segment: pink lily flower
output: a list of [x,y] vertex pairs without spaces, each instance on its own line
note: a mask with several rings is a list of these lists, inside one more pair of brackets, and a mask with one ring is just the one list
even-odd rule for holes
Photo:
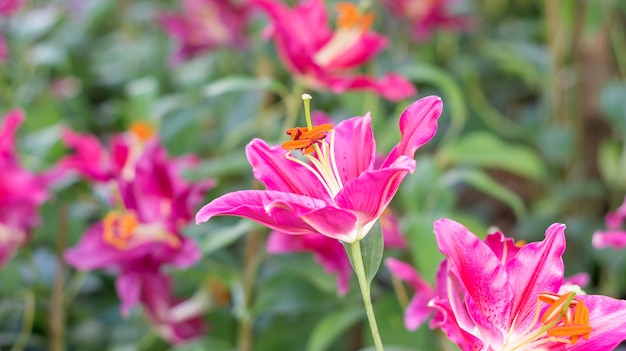
[[[311,252],[316,262],[322,266],[328,273],[336,275],[338,291],[338,295],[343,296],[349,291],[349,284],[353,271],[351,267],[349,259],[343,246],[340,242],[334,239],[313,233],[294,236],[277,231],[273,231],[268,237],[267,246],[267,251],[272,254],[290,253],[299,252]],[[400,231],[397,219],[387,208],[380,217],[381,228],[385,247],[401,249],[406,248],[407,243]]]
[[0,268],[9,260],[17,249],[27,241],[30,232],[40,221],[38,210],[39,206],[47,199],[48,195],[47,187],[48,183],[44,176],[36,175],[21,167],[18,158],[15,148],[15,135],[18,128],[25,118],[24,112],[20,110],[13,110],[6,114],[0,127],[0,264]]
[[145,148],[136,163],[132,179],[126,180],[122,178],[117,180],[121,208],[108,213],[103,220],[90,228],[77,245],[66,252],[65,258],[68,263],[80,270],[109,269],[122,272],[118,285],[118,294],[122,300],[122,311],[125,315],[137,301],[127,297],[134,295],[125,290],[141,288],[130,284],[122,284],[125,276],[147,268],[157,270],[162,266],[169,265],[179,268],[185,268],[191,266],[200,258],[201,254],[195,243],[181,234],[181,229],[189,223],[193,216],[193,208],[202,198],[205,191],[214,184],[212,180],[191,184],[180,178],[180,162],[168,160],[164,149],[153,139]]
[[465,15],[451,13],[450,9],[459,0],[383,0],[383,4],[393,13],[398,17],[406,20],[411,24],[413,37],[418,40],[424,40],[429,38],[438,27],[442,27],[451,30],[460,30],[465,29],[471,26],[471,20]]
[[392,72],[379,78],[374,78],[366,75],[352,74],[350,72],[368,62],[388,45],[388,40],[384,36],[371,32],[369,28],[374,19],[373,13],[360,14],[355,4],[341,3],[337,5],[339,13],[337,28],[334,32],[329,26],[324,2],[320,0],[305,0],[292,9],[285,6],[280,0],[250,0],[250,4],[258,6],[268,14],[271,20],[271,26],[268,33],[274,37],[279,57],[300,83],[311,89],[329,90],[335,93],[340,93],[351,90],[364,90],[371,91],[389,100],[396,101],[415,95],[416,89],[406,78]]
[[[415,169],[414,155],[417,149],[429,141],[436,133],[437,121],[442,109],[441,98],[430,96],[414,102],[400,116],[401,141],[394,147],[380,167],[374,167],[375,155],[375,142],[370,124],[370,116],[355,117],[339,123],[334,129],[329,125],[309,128],[296,128],[288,130],[293,140],[280,146],[268,146],[263,140],[255,139],[246,147],[247,157],[253,168],[253,175],[266,186],[267,190],[250,190],[238,191],[221,196],[203,207],[196,216],[196,223],[204,222],[217,215],[232,215],[251,219],[278,231],[292,235],[316,233],[348,243],[352,243],[362,239],[381,215],[397,191],[403,178]],[[306,162],[294,155],[292,150],[286,151],[282,148],[302,149]],[[313,154],[309,149],[317,149]]]
[[626,197],[621,206],[614,212],[608,213],[605,217],[605,221],[607,230],[603,231],[597,231],[593,234],[592,241],[592,245],[597,249],[612,247],[619,250],[620,249],[626,248],[626,230],[624,227],[624,223],[626,220]]
[[435,295],[427,305],[436,311],[431,327],[439,327],[464,351],[561,350],[597,351],[611,350],[626,338],[626,302],[599,295],[586,295],[579,289],[563,289],[563,264],[562,257],[565,247],[564,224],[554,224],[547,229],[544,241],[527,244],[519,247],[500,233],[491,234],[483,242],[460,224],[448,219],[442,219],[435,222],[435,233],[441,252],[447,256],[437,273]]
[[182,0],[183,13],[162,13],[157,20],[173,39],[178,42],[178,48],[173,54],[171,59],[173,63],[179,63],[202,52],[209,51],[219,47],[241,47],[247,42],[244,34],[248,15],[248,7],[239,1],[227,0]]

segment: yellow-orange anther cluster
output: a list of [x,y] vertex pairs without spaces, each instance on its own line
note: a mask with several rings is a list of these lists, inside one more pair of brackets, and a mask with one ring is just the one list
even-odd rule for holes
[[282,144],[282,148],[286,150],[299,150],[304,154],[310,154],[315,150],[314,145],[318,142],[323,140],[326,136],[327,132],[331,131],[334,127],[330,124],[325,124],[318,126],[313,126],[309,131],[309,127],[297,127],[289,129],[286,132],[292,139]]
[[354,3],[345,3],[343,2],[336,5],[338,13],[337,22],[338,28],[349,29],[357,27],[364,32],[368,30],[371,26],[375,18],[375,14],[368,12],[362,14]]
[[122,213],[114,211],[107,214],[103,220],[103,240],[119,250],[125,250],[128,246],[128,241],[133,235],[133,233],[138,224],[137,216],[132,212],[126,212]]

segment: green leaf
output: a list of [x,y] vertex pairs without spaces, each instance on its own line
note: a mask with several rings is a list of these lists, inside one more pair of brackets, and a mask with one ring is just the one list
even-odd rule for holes
[[205,86],[204,91],[204,95],[207,97],[216,97],[228,93],[255,90],[264,90],[268,89],[280,94],[286,92],[284,87],[278,83],[278,82],[266,77],[258,78],[254,78],[235,76],[231,76],[215,81]]
[[[376,222],[370,231],[363,239],[358,242],[360,246],[362,259],[364,267],[366,280],[368,285],[369,286],[379,269],[382,259],[384,246],[382,233],[380,225],[378,221]],[[349,244],[344,244],[344,245],[352,266],[355,270],[354,259],[352,255],[352,251]]]
[[338,311],[325,316],[315,327],[308,340],[306,351],[323,351],[328,349],[336,339],[340,336],[350,327],[364,317],[364,309],[360,306]]
[[602,142],[598,151],[598,164],[600,172],[604,181],[612,187],[619,187],[623,181],[623,175],[621,162],[622,150],[619,144],[612,141],[606,140]]
[[526,210],[522,199],[515,193],[503,186],[484,172],[479,170],[471,169],[466,169],[462,170],[452,170],[445,175],[445,180],[450,186],[464,182],[485,193],[507,204],[514,212],[518,219],[526,216]]
[[206,235],[206,239],[201,244],[202,251],[205,255],[230,245],[231,244],[254,228],[255,223],[249,220],[245,219],[239,221],[236,225],[225,228],[221,230],[216,230]]
[[543,178],[545,174],[545,167],[538,155],[531,148],[521,145],[512,145],[503,141],[494,135],[486,132],[474,132],[461,138],[455,143],[441,150],[438,156],[445,164],[460,164],[473,165],[503,170],[532,179],[537,180]]

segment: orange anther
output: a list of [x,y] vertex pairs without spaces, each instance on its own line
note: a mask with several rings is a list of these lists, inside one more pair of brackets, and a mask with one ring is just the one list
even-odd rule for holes
[[544,325],[548,325],[554,322],[563,316],[565,310],[563,309],[569,308],[570,304],[573,299],[574,293],[570,292],[561,296],[555,301],[551,305],[544,313],[541,319],[541,321]]
[[337,27],[341,29],[350,29],[358,26],[360,30],[364,32],[368,30],[371,26],[376,16],[372,13],[367,13],[361,14],[357,6],[353,3],[341,2],[336,5],[337,10],[338,14],[337,21]]
[[129,128],[129,131],[134,135],[141,141],[144,142],[152,138],[156,134],[153,127],[148,123],[144,121],[138,121],[132,123]]
[[285,132],[291,137],[291,141],[288,141],[282,144],[282,148],[288,150],[301,150],[304,154],[308,154],[314,152],[314,146],[317,142],[321,141],[326,137],[326,133],[333,129],[332,124],[324,124],[319,126],[315,126],[310,129],[306,127],[298,127],[289,129]]
[[121,213],[113,211],[108,213],[103,220],[103,238],[105,242],[118,249],[123,250],[127,248],[127,242],[132,236],[134,231],[138,224],[138,220],[133,212],[129,212]]
[[564,337],[569,336],[572,343],[575,343],[580,336],[584,336],[590,334],[592,330],[592,327],[587,325],[572,325],[568,326],[558,326],[551,329],[547,331],[548,335],[556,337]]

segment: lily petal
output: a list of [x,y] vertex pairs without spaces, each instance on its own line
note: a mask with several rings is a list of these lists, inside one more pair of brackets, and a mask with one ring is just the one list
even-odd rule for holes
[[599,295],[582,295],[575,297],[582,300],[589,309],[590,313],[590,323],[593,329],[588,340],[581,339],[575,344],[567,348],[568,351],[599,351],[612,350],[619,344],[626,339],[626,301]]
[[501,330],[508,328],[511,305],[508,303],[512,295],[511,287],[508,283],[506,271],[498,258],[486,244],[459,223],[444,218],[436,221],[434,225],[436,238],[441,252],[447,256],[449,261],[449,270],[458,278],[464,289],[466,302],[470,313],[480,331],[484,341],[490,344],[502,344],[502,338]]
[[334,152],[339,173],[343,184],[345,184],[349,181],[356,178],[365,171],[371,169],[375,160],[376,145],[371,127],[371,118],[369,113],[362,117],[355,117],[344,121],[338,124],[335,128]]
[[305,234],[312,232],[316,232],[339,239],[353,236],[354,226],[356,217],[347,211],[336,207],[330,208],[327,202],[307,196],[276,191],[248,190],[226,194],[214,200],[202,208],[196,216],[196,222],[200,223],[209,220],[212,216],[223,215],[232,215],[254,220],[273,229],[294,235]]
[[382,168],[391,165],[399,156],[404,155],[414,159],[415,151],[432,139],[437,130],[437,121],[441,114],[442,110],[442,103],[441,98],[434,96],[428,96],[413,103],[403,112],[400,118],[399,124],[402,136],[401,140],[394,148],[383,163]]
[[359,219],[362,224],[375,220],[380,216],[391,200],[397,191],[402,180],[406,175],[414,169],[415,165],[415,161],[407,158],[403,158],[403,162],[398,162],[397,167],[391,167],[378,170],[368,171],[364,172],[355,179],[349,181],[337,195],[335,201],[338,206],[360,213]]
[[527,244],[505,265],[514,294],[511,318],[515,319],[516,327],[523,331],[533,320],[536,307],[536,297],[543,292],[557,292],[562,285],[564,269],[562,255],[565,249],[565,224],[554,223],[546,231],[544,241]]

